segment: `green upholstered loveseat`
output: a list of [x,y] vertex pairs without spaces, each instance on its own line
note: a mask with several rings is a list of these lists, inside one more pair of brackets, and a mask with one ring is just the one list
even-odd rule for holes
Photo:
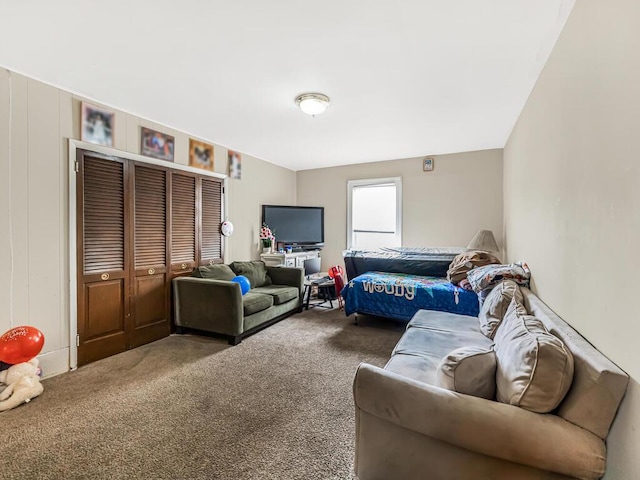
[[[200,267],[195,270],[192,277],[178,277],[173,280],[174,318],[177,333],[185,333],[190,330],[227,336],[231,345],[237,345],[243,338],[292,314],[301,311],[304,276],[302,268],[268,267],[261,261],[234,262],[229,265],[222,264]],[[245,275],[249,280],[251,289],[243,296],[239,284],[230,280],[237,275]]]

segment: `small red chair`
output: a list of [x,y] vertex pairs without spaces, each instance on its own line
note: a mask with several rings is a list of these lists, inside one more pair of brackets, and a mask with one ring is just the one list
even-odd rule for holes
[[344,304],[341,292],[344,286],[344,276],[343,278],[344,270],[340,265],[336,265],[329,268],[328,273],[329,276],[334,279],[336,297],[338,300],[339,308],[340,310],[344,309]]

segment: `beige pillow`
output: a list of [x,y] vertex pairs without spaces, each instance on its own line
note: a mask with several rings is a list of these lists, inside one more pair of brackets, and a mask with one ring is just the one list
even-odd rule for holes
[[517,300],[521,312],[526,313],[523,303],[523,295],[515,281],[505,280],[493,288],[484,300],[479,315],[479,322],[482,333],[489,338],[493,339],[497,330],[504,318],[508,308],[513,298]]
[[566,394],[573,380],[574,363],[572,354],[560,339],[549,333],[542,322],[533,316],[517,314],[517,308],[510,308],[495,337],[495,348],[497,364],[496,379],[497,401],[518,406],[534,412],[545,413],[552,411],[558,406]]
[[452,351],[440,362],[437,372],[437,382],[440,387],[461,393],[489,399],[495,398],[496,361],[495,354],[492,349],[487,349],[483,347],[467,346]]

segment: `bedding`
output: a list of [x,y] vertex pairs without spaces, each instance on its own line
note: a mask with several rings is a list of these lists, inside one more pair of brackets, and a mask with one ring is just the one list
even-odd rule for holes
[[467,275],[467,279],[473,290],[478,293],[486,289],[490,289],[499,283],[506,279],[511,280],[522,286],[529,286],[530,270],[525,262],[518,262],[505,265],[499,264],[495,264],[477,267],[469,271]]
[[447,271],[453,259],[466,249],[455,247],[399,247],[395,248],[384,248],[377,250],[357,250],[353,249],[344,251],[343,255],[348,279],[352,279],[360,275],[371,271],[401,273],[426,276],[446,277]]
[[442,311],[471,316],[477,316],[479,312],[479,303],[476,293],[463,289],[452,284],[442,277],[422,276],[399,273],[378,272],[374,271],[357,276],[349,281],[342,290],[341,294],[344,300],[345,312],[347,316],[353,313],[361,313],[409,321],[419,309]]

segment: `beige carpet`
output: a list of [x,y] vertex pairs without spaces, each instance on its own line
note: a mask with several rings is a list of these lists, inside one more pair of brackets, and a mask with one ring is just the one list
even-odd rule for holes
[[246,339],[237,347],[229,347],[224,340],[194,336],[174,336],[86,366],[72,372],[44,381],[45,392],[28,404],[0,414],[1,438],[0,477],[4,479],[261,479],[351,479],[354,448],[354,410],[351,390],[354,372],[360,362],[384,365],[405,326],[385,320],[361,317],[360,327],[337,310],[313,309],[287,319]]

